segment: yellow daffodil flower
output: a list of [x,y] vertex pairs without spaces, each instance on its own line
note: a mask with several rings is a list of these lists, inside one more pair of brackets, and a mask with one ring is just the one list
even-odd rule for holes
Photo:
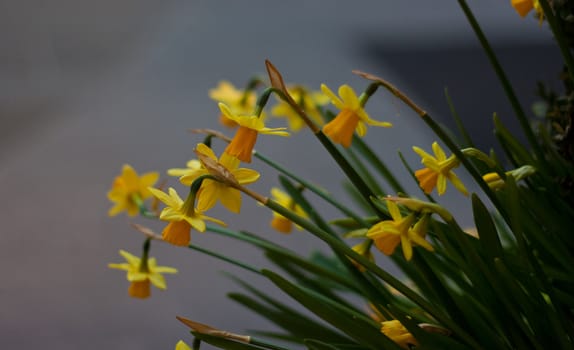
[[517,12],[521,17],[525,17],[532,9],[535,9],[538,15],[539,15],[542,21],[543,16],[543,12],[538,0],[511,0],[511,4],[512,6]]
[[396,320],[390,320],[381,322],[381,332],[391,339],[393,341],[402,348],[407,350],[411,348],[411,346],[416,346],[419,344],[410,332],[402,325],[400,321]]
[[[297,205],[289,195],[278,188],[272,188],[271,191],[272,199],[282,206],[293,211],[296,214],[302,217],[306,218],[308,217],[304,210],[298,205]],[[293,227],[292,221],[285,217],[280,214],[273,212],[273,218],[270,224],[272,228],[273,228],[279,232],[287,234],[291,232]],[[300,231],[301,229],[299,226],[295,225]]]
[[176,345],[175,350],[192,350],[184,341],[180,340]]
[[130,165],[125,164],[122,170],[122,174],[114,179],[111,190],[107,194],[108,199],[115,204],[108,212],[108,216],[114,216],[125,210],[129,216],[136,216],[139,212],[140,208],[138,203],[150,197],[151,195],[147,188],[154,185],[157,181],[160,173],[154,172],[145,173],[140,177]]
[[[255,108],[257,97],[254,91],[247,91],[236,89],[229,81],[221,81],[216,88],[209,90],[209,97],[214,100],[225,104],[230,107],[230,108],[235,114],[246,115],[252,112]],[[233,128],[238,126],[237,123],[222,113],[220,116],[220,123],[225,126]]]
[[412,213],[405,217],[402,216],[397,205],[391,201],[386,200],[387,206],[392,219],[379,222],[370,228],[366,235],[373,240],[377,248],[386,255],[392,255],[397,246],[401,243],[404,256],[407,261],[412,258],[412,242],[432,252],[433,248],[424,238],[426,234],[426,226],[428,222],[428,216],[426,215],[419,220],[414,227],[411,227],[415,220],[415,214]]
[[[224,207],[232,212],[239,213],[241,206],[241,194],[239,190],[221,182],[210,179],[204,179],[197,195],[197,210],[203,212],[212,208],[219,200]],[[243,185],[253,183],[259,179],[260,174],[254,170],[243,168],[239,168],[240,160],[223,152],[218,162],[213,150],[203,144],[199,144],[196,148],[196,152],[217,162],[228,171],[228,176],[231,176],[238,184]],[[209,170],[204,167],[199,167],[201,168],[181,177],[180,180],[182,184],[189,186],[200,176],[210,174]]]
[[204,232],[206,228],[205,220],[214,222],[225,226],[223,222],[217,219],[202,215],[203,214],[193,208],[194,203],[189,201],[184,202],[173,188],[168,189],[168,194],[154,188],[148,188],[154,196],[168,206],[161,211],[160,219],[170,223],[162,230],[162,236],[163,240],[172,244],[179,246],[185,246],[189,245],[191,238],[190,232],[192,228],[200,232]]
[[127,280],[131,283],[128,292],[131,297],[140,298],[146,298],[150,296],[150,283],[160,289],[164,290],[167,288],[165,280],[162,273],[177,273],[177,269],[171,267],[161,266],[157,266],[156,260],[154,257],[141,259],[124,250],[120,250],[119,253],[128,262],[118,264],[112,263],[108,265],[109,268],[127,271]]
[[353,134],[356,130],[358,135],[362,137],[367,133],[367,125],[386,127],[390,127],[393,125],[388,122],[382,122],[370,119],[360,102],[354,90],[349,85],[342,85],[338,91],[340,98],[335,95],[326,85],[322,84],[320,89],[331,99],[331,103],[340,110],[340,113],[330,122],[323,127],[323,133],[330,138],[333,142],[341,144],[345,147],[349,147],[351,143]]
[[456,175],[451,170],[459,166],[460,162],[453,154],[448,159],[438,143],[434,141],[432,148],[435,155],[434,157],[430,155],[420,148],[415,146],[413,150],[422,158],[421,163],[426,166],[426,168],[420,169],[415,172],[415,176],[419,182],[420,187],[424,190],[425,193],[430,194],[436,186],[439,195],[445,194],[447,179],[461,192],[465,195],[468,195],[466,188]]
[[268,134],[282,136],[289,136],[289,132],[285,132],[286,128],[266,128],[264,124],[263,119],[255,115],[240,116],[232,112],[230,108],[223,103],[219,103],[219,107],[222,113],[230,119],[238,123],[239,127],[234,137],[231,142],[227,147],[224,152],[239,159],[244,162],[251,162],[251,157],[253,149],[257,139],[258,134]]
[[[315,92],[307,91],[304,87],[298,86],[287,90],[295,102],[298,103],[307,114],[316,124],[321,125],[323,124],[323,119],[317,106],[325,105],[329,102],[329,98],[324,94],[320,92]],[[271,115],[281,118],[285,118],[291,131],[296,132],[300,130],[305,126],[305,122],[289,104],[282,99],[278,99],[278,104],[273,107],[271,111]]]

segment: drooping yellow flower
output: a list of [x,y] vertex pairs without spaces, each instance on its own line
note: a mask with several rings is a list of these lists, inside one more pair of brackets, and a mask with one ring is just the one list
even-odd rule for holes
[[339,114],[330,122],[323,127],[323,133],[329,137],[333,142],[341,144],[345,147],[349,147],[351,143],[353,134],[356,130],[358,135],[362,137],[367,133],[367,125],[386,127],[390,127],[393,125],[388,122],[382,122],[371,119],[361,104],[354,90],[349,85],[342,85],[338,91],[340,98],[335,95],[326,85],[322,84],[321,87],[322,91],[331,99],[331,103],[340,110]]
[[386,255],[392,255],[397,246],[401,243],[404,257],[408,262],[412,257],[412,242],[432,252],[434,248],[425,240],[426,228],[428,221],[428,215],[423,216],[412,228],[412,226],[416,219],[414,213],[411,213],[405,217],[402,216],[398,207],[394,202],[387,200],[387,206],[392,219],[379,222],[371,227],[367,232],[367,236],[373,240],[377,248]]
[[147,188],[154,185],[157,181],[160,173],[154,172],[145,173],[140,177],[130,165],[124,164],[121,175],[115,178],[111,189],[107,194],[108,199],[115,204],[108,212],[108,216],[114,216],[125,210],[129,216],[136,216],[140,211],[138,201],[142,201],[150,197],[151,195]]
[[162,236],[163,240],[172,244],[179,246],[185,246],[189,245],[191,238],[190,232],[192,228],[200,232],[204,232],[206,228],[205,220],[214,222],[221,225],[225,225],[222,221],[204,215],[200,212],[194,209],[193,198],[184,202],[173,188],[168,189],[168,194],[154,188],[148,188],[154,196],[167,205],[162,211],[160,215],[160,219],[169,222],[162,232]]
[[412,345],[417,347],[418,343],[411,333],[402,325],[400,321],[396,320],[390,320],[381,322],[381,332],[392,340],[403,349],[410,349]]
[[[316,91],[309,91],[301,86],[297,86],[287,90],[295,102],[299,104],[301,107],[314,122],[319,125],[323,125],[323,120],[321,113],[317,107],[327,104],[329,102],[329,98],[323,93]],[[282,99],[278,99],[278,104],[273,107],[271,111],[271,115],[286,119],[290,130],[296,132],[300,130],[305,126],[305,122],[289,104]]]
[[[239,213],[241,206],[241,194],[239,190],[221,182],[210,179],[204,179],[197,195],[197,210],[204,212],[212,208],[219,200],[224,207],[232,212]],[[243,168],[239,168],[240,160],[223,152],[218,162],[212,149],[203,144],[199,144],[196,148],[196,152],[216,162],[228,171],[228,176],[231,176],[238,184],[243,185],[249,184],[258,180],[260,174],[254,170]],[[199,177],[210,173],[207,168],[201,166],[200,169],[194,171],[181,177],[180,180],[182,184],[189,186]]]
[[538,1],[539,0],[511,0],[511,5],[518,13],[521,17],[525,17],[532,9],[535,9],[539,17],[541,22],[543,18],[543,11]]
[[419,147],[413,147],[413,150],[422,158],[421,163],[426,166],[426,168],[420,169],[415,172],[415,176],[419,182],[420,187],[423,189],[425,193],[430,194],[436,186],[439,195],[445,194],[447,179],[461,192],[466,195],[469,195],[464,185],[451,170],[459,166],[460,162],[453,154],[447,158],[444,152],[438,143],[434,141],[432,148],[435,155],[434,157],[427,153]]
[[[296,214],[302,217],[306,218],[308,217],[305,211],[297,204],[293,200],[288,194],[282,191],[278,188],[273,187],[271,190],[272,199],[282,206],[292,211]],[[287,234],[291,232],[293,227],[293,222],[280,214],[273,212],[273,218],[270,223],[271,227],[279,232]],[[299,226],[295,225],[300,231],[301,229]]]
[[[244,115],[252,113],[255,108],[257,97],[254,91],[248,91],[237,89],[229,81],[221,81],[216,88],[209,90],[209,97],[214,100],[226,104],[235,114]],[[230,119],[223,113],[220,116],[220,123],[225,126],[233,128],[239,126],[236,122]]]
[[192,350],[184,341],[180,340],[176,345],[175,350]]
[[282,136],[289,136],[289,132],[285,132],[286,128],[267,128],[264,124],[263,119],[255,115],[248,115],[244,116],[233,113],[231,109],[222,103],[219,103],[219,107],[222,113],[230,119],[238,123],[239,127],[234,137],[231,142],[226,148],[224,152],[239,159],[244,162],[251,162],[251,157],[253,149],[257,139],[258,134],[268,134]]
[[166,283],[162,273],[177,273],[177,269],[171,267],[161,266],[157,266],[156,260],[154,257],[141,259],[124,250],[120,250],[119,253],[127,262],[118,264],[112,263],[107,265],[109,268],[127,271],[127,280],[131,283],[128,292],[131,297],[140,298],[146,298],[150,296],[150,282],[159,289],[166,290]]

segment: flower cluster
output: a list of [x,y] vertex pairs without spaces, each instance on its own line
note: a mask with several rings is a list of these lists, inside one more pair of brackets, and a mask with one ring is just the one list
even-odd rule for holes
[[[286,85],[278,68],[266,61],[269,83],[259,78],[251,79],[242,91],[225,80],[209,92],[209,97],[216,101],[222,126],[235,128],[233,138],[214,130],[196,129],[205,138],[193,148],[195,159],[188,160],[185,166],[166,170],[176,185],[157,185],[159,174],[153,171],[140,176],[130,165],[124,165],[107,195],[112,204],[110,217],[125,211],[130,218],[138,215],[164,223],[161,235],[136,223],[131,225],[146,236],[141,257],[119,250],[126,262],[107,265],[127,272],[129,297],[149,298],[151,285],[166,290],[164,275],[178,272],[174,267],[159,266],[149,255],[152,239],[215,257],[266,279],[325,322],[318,322],[237,278],[249,295],[233,293],[232,298],[283,327],[284,333],[266,334],[312,349],[447,348],[460,349],[550,348],[567,349],[574,343],[570,317],[574,306],[570,292],[574,243],[568,229],[574,224],[571,191],[574,173],[565,140],[549,137],[547,124],[540,127],[539,141],[527,120],[520,120],[531,148],[525,147],[494,117],[495,130],[504,151],[504,158],[492,151],[487,154],[478,149],[460,122],[459,135],[446,130],[392,83],[371,74],[353,71],[369,83],[359,94],[349,84],[340,85],[337,95],[323,83],[316,91],[300,85]],[[416,170],[401,156],[406,171],[395,177],[382,159],[380,149],[373,149],[363,140],[368,126],[391,127],[391,122],[372,120],[367,111],[368,101],[383,87],[411,108],[439,137],[428,152],[416,145],[409,145],[420,158],[421,168]],[[330,192],[268,156],[257,143],[259,134],[287,137],[306,130],[321,144],[347,178],[351,200]],[[219,204],[233,214],[241,214],[244,203],[251,199],[259,204],[256,210],[269,210],[269,229],[288,235],[295,227],[305,238],[322,240],[331,251],[312,253],[310,257],[274,242],[293,236],[267,236],[227,227],[223,221],[207,215]],[[203,342],[223,348],[260,349],[284,349],[265,340],[229,332],[178,316],[194,335],[194,350]],[[263,251],[274,268],[262,268],[202,247],[200,239],[191,240],[192,231],[209,232],[251,244]],[[474,227],[463,229],[441,198],[450,186],[458,190],[452,197],[471,204]],[[545,0],[511,0],[511,4],[522,17],[533,9],[551,24],[564,13],[543,12],[550,4]],[[259,161],[278,173],[279,184],[260,192],[260,178],[271,180],[270,174],[251,169]],[[396,277],[389,272],[389,262],[401,268],[404,276]],[[362,300],[371,309],[365,312],[356,306],[356,300]],[[550,125],[569,137],[569,132],[552,121]],[[176,350],[191,349],[184,341],[177,342]],[[335,219],[318,201],[338,213]],[[179,196],[178,187],[187,191],[187,196]],[[523,110],[516,110],[517,118],[523,118]],[[404,182],[412,181],[412,194]],[[461,0],[465,15],[470,13]]]

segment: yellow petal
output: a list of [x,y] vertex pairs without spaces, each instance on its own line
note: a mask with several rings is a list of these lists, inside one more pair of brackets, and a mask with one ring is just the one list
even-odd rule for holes
[[410,260],[412,257],[412,246],[410,242],[410,241],[406,235],[401,235],[401,243],[404,256],[407,261],[411,261]]
[[367,127],[365,123],[361,120],[360,119],[357,125],[356,131],[357,133],[360,137],[364,137],[366,135],[367,131]]
[[162,191],[154,188],[153,187],[149,187],[148,189],[154,196],[167,205],[171,207],[173,203],[173,202],[169,195],[168,195]]
[[123,270],[127,271],[130,269],[130,265],[126,263],[119,263],[121,264],[114,263],[110,263],[109,265],[108,263],[108,268],[115,269]]
[[398,207],[393,201],[387,200],[386,203],[387,203],[387,207],[389,211],[389,213],[395,222],[396,221],[400,221],[402,218],[402,216]]
[[219,199],[224,207],[225,207],[229,210],[234,213],[240,213],[241,203],[241,194],[239,190],[232,188],[226,188],[222,193]]
[[206,217],[201,216],[201,218],[197,217],[193,217],[185,216],[184,219],[186,222],[190,224],[192,228],[200,232],[204,232],[206,228],[206,225],[203,219]]
[[198,192],[197,201],[197,209],[202,212],[206,211],[214,207],[217,202],[218,198],[220,195],[220,184],[210,179],[207,179],[203,181],[200,192]]
[[140,185],[144,188],[146,188],[152,186],[158,181],[159,177],[159,173],[157,172],[148,172],[150,173],[143,174],[140,179]]
[[440,174],[438,176],[437,187],[437,191],[439,195],[443,195],[445,193],[447,184],[447,179],[444,175]]
[[452,172],[449,172],[448,177],[451,182],[452,182],[453,186],[457,189],[462,193],[467,196],[468,194],[468,192],[464,185],[460,180],[457,175]]
[[166,284],[165,279],[161,274],[157,273],[153,273],[148,276],[151,283],[158,288],[161,289],[165,290],[167,288]]
[[232,173],[235,178],[238,182],[241,185],[253,183],[259,179],[260,175],[257,171],[250,169],[245,168],[241,168],[236,170]]
[[181,340],[176,344],[175,350],[192,350],[188,345]]
[[330,90],[325,84],[321,84],[321,89],[324,94],[328,96],[331,101],[332,104],[340,110],[344,109],[345,107],[343,101]]
[[116,205],[109,209],[111,210],[108,211],[108,215],[112,217],[117,215],[124,210],[125,210],[125,206],[124,203],[117,203]]
[[212,159],[213,160],[217,161],[217,158],[215,154],[211,148],[202,143],[201,143],[197,145],[195,150],[200,153]]
[[349,108],[354,110],[357,109],[362,108],[360,105],[359,100],[356,94],[352,88],[348,85],[344,84],[344,85],[340,86],[338,92],[346,108]]
[[231,171],[233,171],[238,168],[240,164],[240,160],[236,157],[232,156],[227,153],[223,152],[220,157],[219,162],[222,165],[227,169]]
[[261,134],[275,135],[278,136],[288,137],[290,136],[289,132],[285,131],[287,129],[283,127],[284,128],[265,128],[267,127],[258,129],[258,132]]
[[432,156],[422,149],[418,147],[414,146],[412,148],[414,152],[418,154],[423,160],[429,158],[435,158]]
[[434,249],[431,244],[422,237],[414,232],[415,231],[410,230],[408,234],[409,239],[412,241],[416,244],[424,248],[429,251],[433,251]]
[[135,184],[137,184],[138,180],[138,176],[134,169],[128,164],[124,164],[122,170],[122,177],[127,187],[130,188]]
[[436,158],[439,162],[442,161],[446,160],[446,155],[443,150],[437,142],[433,142],[432,147],[434,153]]
[[174,274],[178,272],[179,271],[175,268],[166,266],[158,266],[154,268],[154,271],[158,273],[165,273]]
[[138,266],[140,263],[140,258],[124,250],[120,250],[119,253],[130,265],[134,266]]

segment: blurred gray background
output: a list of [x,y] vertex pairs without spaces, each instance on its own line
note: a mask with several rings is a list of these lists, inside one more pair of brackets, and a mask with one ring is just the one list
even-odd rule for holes
[[[217,128],[218,106],[207,97],[207,91],[224,78],[241,87],[254,74],[264,74],[264,59],[269,58],[282,72],[287,82],[299,82],[316,89],[323,82],[334,88],[346,82],[360,90],[367,84],[349,72],[356,68],[388,78],[443,122],[450,123],[442,89],[448,87],[458,109],[482,147],[491,148],[491,113],[497,111],[511,125],[512,115],[486,59],[455,1],[243,1],[51,0],[4,0],[0,2],[0,218],[0,349],[171,349],[180,338],[192,342],[185,328],[174,319],[177,314],[239,333],[249,329],[274,329],[265,321],[225,298],[226,293],[240,289],[219,271],[228,271],[276,295],[272,286],[259,277],[186,249],[154,243],[151,251],[161,264],[178,267],[180,274],[167,276],[168,291],[153,290],[150,300],[130,300],[123,272],[106,269],[107,262],[120,262],[120,247],[139,255],[142,238],[129,227],[125,216],[108,219],[106,193],[124,163],[131,163],[139,173],[183,166],[202,137],[191,135],[185,130],[200,127]],[[538,27],[534,18],[521,19],[505,0],[471,1],[471,5],[515,83],[521,99],[531,103],[536,79],[552,80],[560,67],[548,67],[557,55],[546,27]],[[404,179],[413,193],[418,194],[399,163],[396,151],[401,149],[415,168],[419,161],[410,148],[414,144],[429,150],[433,137],[413,112],[383,92],[370,101],[368,108],[372,118],[394,122],[394,129],[369,129],[368,141]],[[260,136],[257,148],[343,199],[342,175],[311,136],[304,132],[287,139]],[[267,228],[271,213],[246,200],[240,217],[217,208],[209,214],[225,219],[231,227],[251,230],[305,254],[324,246],[301,231],[286,237]],[[269,266],[258,251],[238,242],[195,232],[191,241],[258,266]],[[252,188],[265,194],[276,182],[276,173],[256,160],[251,166],[264,174]],[[467,202],[450,188],[444,202],[469,225]],[[160,230],[163,225],[143,220],[134,220]],[[336,212],[324,207],[327,218],[338,217]],[[183,189],[171,178],[170,185]],[[223,145],[215,143],[218,153]]]

